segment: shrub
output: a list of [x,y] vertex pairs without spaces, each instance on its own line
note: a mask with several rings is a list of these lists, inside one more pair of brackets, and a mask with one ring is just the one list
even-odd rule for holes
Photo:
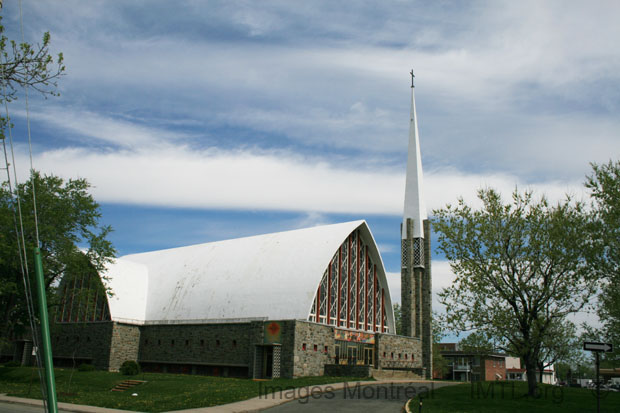
[[19,367],[21,366],[21,362],[14,360],[7,362],[3,365],[6,367]]
[[124,361],[120,368],[120,372],[124,375],[135,375],[140,373],[140,368],[139,364],[135,361],[131,360]]
[[95,371],[95,366],[91,364],[85,363],[83,363],[78,366],[78,371],[83,372]]

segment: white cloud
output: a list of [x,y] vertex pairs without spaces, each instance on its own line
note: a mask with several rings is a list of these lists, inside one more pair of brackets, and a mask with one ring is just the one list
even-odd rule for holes
[[247,128],[251,133],[275,135],[287,142],[328,152],[346,149],[356,154],[403,154],[406,143],[408,70],[413,66],[418,78],[423,152],[430,168],[450,167],[479,174],[512,174],[527,182],[581,180],[591,161],[601,162],[620,152],[618,105],[620,53],[614,43],[620,32],[617,23],[620,7],[614,2],[587,4],[556,2],[482,2],[450,8],[443,4],[404,8],[398,3],[387,3],[379,9],[371,4],[358,5],[353,14],[349,7],[323,3],[291,6],[285,2],[266,2],[258,9],[251,3],[203,5],[196,3],[167,8],[166,2],[118,6],[105,2],[65,3],[71,14],[57,5],[29,4],[30,17],[51,26],[55,46],[66,54],[68,74],[60,83],[69,106],[86,108],[72,117],[60,114],[68,108],[47,112],[49,122],[72,127],[75,133],[98,131],[99,138],[125,145],[140,144],[158,131],[120,119],[114,127],[100,123],[112,107],[119,114],[154,111],[171,119],[186,118],[208,128]]
[[[224,151],[212,148],[200,150],[186,146],[156,145],[138,150],[101,151],[79,148],[49,150],[34,155],[34,168],[68,178],[78,176],[86,178],[94,185],[94,196],[101,202],[180,207],[294,211],[318,213],[359,213],[396,215],[402,213],[404,180],[403,174],[388,170],[350,169],[321,160],[285,152]],[[551,201],[562,199],[566,191],[576,194],[582,193],[579,183],[547,182],[532,184],[520,182],[518,178],[506,175],[478,175],[455,171],[432,171],[424,176],[429,209],[440,208],[455,202],[461,194],[467,202],[478,206],[475,196],[477,188],[489,186],[496,188],[508,197],[517,184],[521,190],[529,187],[547,195]],[[18,164],[23,168],[29,163],[23,152]],[[310,215],[313,221],[320,222],[320,215]]]

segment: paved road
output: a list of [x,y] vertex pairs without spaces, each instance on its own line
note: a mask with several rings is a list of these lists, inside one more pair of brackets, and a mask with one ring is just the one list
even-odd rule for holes
[[[262,411],[271,413],[282,412],[291,412],[295,413],[335,411],[340,412],[357,412],[363,411],[382,412],[399,412],[407,400],[419,394],[425,394],[429,397],[433,397],[433,390],[450,384],[448,383],[401,383],[397,384],[382,384],[363,386],[353,386],[343,390],[312,394],[308,398],[293,400],[284,404]],[[291,391],[284,390],[275,397],[281,397],[282,399],[291,398]]]

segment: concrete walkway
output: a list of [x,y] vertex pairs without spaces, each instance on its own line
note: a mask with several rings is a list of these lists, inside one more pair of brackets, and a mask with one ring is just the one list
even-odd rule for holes
[[[393,379],[395,380],[361,381],[316,385],[289,390],[284,390],[242,401],[219,406],[198,408],[174,411],[180,413],[216,413],[249,412],[256,412],[283,404],[284,403],[306,397],[311,394],[315,394],[340,390],[347,388],[352,388],[356,386],[401,384],[406,383],[428,384],[430,386],[433,381],[425,380]],[[89,413],[126,413],[130,411],[91,406],[71,404],[67,403],[58,403],[58,408],[68,412]],[[0,394],[0,401],[5,402],[31,405],[42,406],[42,400],[13,397]]]
[[[59,402],[58,405],[59,410],[70,412],[87,413],[128,413],[124,410],[113,409],[91,406],[66,403]],[[41,407],[43,410],[43,400],[31,399],[8,396],[5,394],[0,394],[0,402],[19,404]]]

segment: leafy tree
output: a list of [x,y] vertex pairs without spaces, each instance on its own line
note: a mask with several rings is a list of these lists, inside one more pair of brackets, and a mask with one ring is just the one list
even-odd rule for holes
[[460,348],[464,351],[470,353],[482,355],[486,354],[490,354],[495,352],[495,348],[493,344],[484,332],[479,331],[475,331],[470,334],[466,337],[462,339],[459,343]]
[[51,38],[49,32],[44,33],[41,44],[33,45],[24,42],[20,43],[8,39],[4,34],[4,29],[0,18],[0,54],[2,58],[0,62],[0,84],[3,94],[2,99],[10,101],[16,98],[19,90],[24,87],[30,87],[45,95],[49,94],[54,95],[57,84],[57,80],[65,71],[63,54],[59,53],[55,58],[50,54],[49,47]]
[[592,256],[593,267],[597,269],[602,279],[601,290],[598,301],[598,315],[603,325],[602,330],[597,332],[589,329],[588,334],[590,339],[599,340],[614,343],[614,354],[603,353],[606,361],[612,364],[620,362],[620,287],[620,224],[620,161],[610,161],[606,164],[600,165],[592,164],[593,174],[587,177],[586,186],[590,191],[593,202],[595,220],[591,229],[593,241]]
[[[84,179],[70,179],[66,181],[59,177],[51,175],[41,175],[35,172],[30,180],[18,186],[12,194],[5,183],[0,189],[0,222],[2,229],[0,236],[0,332],[4,338],[10,338],[23,333],[27,324],[27,309],[24,302],[24,293],[18,244],[19,230],[15,216],[17,197],[20,201],[26,246],[26,256],[31,274],[33,269],[33,249],[36,245],[34,213],[33,206],[33,184],[36,191],[39,237],[46,286],[51,293],[60,277],[65,273],[88,272],[95,270],[100,272],[116,253],[107,237],[112,227],[100,225],[99,220],[101,216],[98,205],[88,191],[91,185]],[[54,302],[54,295],[50,294],[48,299],[51,306]]]
[[440,298],[447,310],[445,322],[457,331],[477,330],[494,340],[500,350],[514,353],[523,360],[527,371],[528,393],[534,397],[536,390],[536,367],[541,359],[544,343],[552,336],[555,323],[562,322],[567,315],[581,310],[596,290],[597,281],[585,260],[584,241],[588,221],[582,205],[567,200],[551,207],[545,197],[534,202],[531,192],[519,193],[516,189],[510,202],[505,204],[499,194],[493,189],[484,189],[477,192],[483,207],[475,211],[460,198],[457,205],[434,211],[435,217],[434,228],[439,234],[439,248],[447,257],[456,276],[454,284],[440,292]]
[[395,322],[395,326],[396,334],[398,335],[402,335],[402,309],[399,303],[393,305],[393,310]]
[[581,340],[577,334],[575,324],[568,320],[557,320],[550,325],[548,332],[543,341],[538,362],[539,382],[542,383],[544,370],[550,366],[559,362],[568,362],[580,360],[582,354],[581,347]]
[[440,318],[435,312],[431,321],[432,323],[433,344],[432,345],[433,357],[432,361],[433,371],[433,378],[437,374],[441,379],[447,374],[449,369],[449,365],[448,360],[444,358],[441,352],[439,344],[445,335],[445,331],[443,326],[440,321]]
[[[24,42],[18,42],[6,38],[0,15],[0,103],[6,103],[15,100],[22,88],[30,88],[44,95],[56,95],[57,80],[65,71],[64,61],[62,53],[52,57],[49,48],[51,38],[48,32],[43,34],[41,43],[34,45]],[[19,274],[21,270],[15,231],[14,200],[6,182],[0,190],[0,312],[0,344],[12,336],[23,322],[24,305],[23,300],[23,289]],[[68,255],[59,252],[69,249],[69,244],[59,245],[60,240],[47,239],[52,245],[46,245],[42,252],[47,255],[45,263],[48,267],[48,284],[57,277],[58,271],[63,269],[58,263]],[[0,141],[4,141],[6,129],[11,126],[4,116],[0,115]],[[28,248],[33,247],[32,232],[28,231],[25,235],[28,239]],[[39,180],[44,184],[51,183],[32,174],[30,182]],[[31,212],[25,209],[26,218],[31,222]],[[55,225],[52,220],[41,224],[49,226]],[[26,198],[31,195],[23,193],[18,196]],[[100,241],[92,240],[96,242],[104,242],[105,236]],[[56,188],[51,187],[51,194]],[[28,189],[27,185],[21,189]],[[49,208],[56,208],[52,204]],[[42,205],[42,210],[47,207]],[[42,194],[45,199],[45,191]],[[65,228],[69,232],[73,230]]]

